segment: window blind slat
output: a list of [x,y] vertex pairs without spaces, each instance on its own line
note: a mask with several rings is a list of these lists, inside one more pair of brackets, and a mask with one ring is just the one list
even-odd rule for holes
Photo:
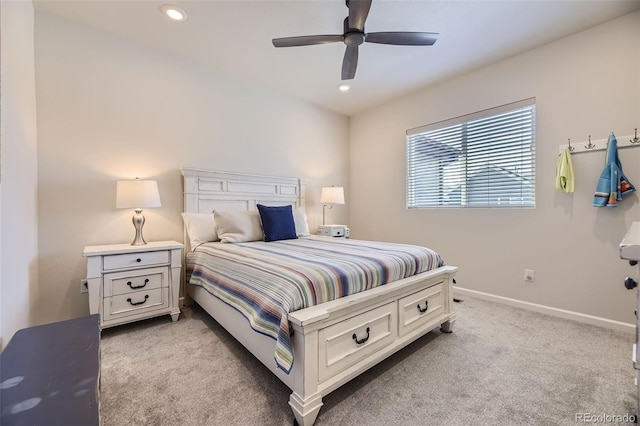
[[531,99],[407,131],[406,143],[407,175],[407,208],[438,207],[535,207],[535,100]]

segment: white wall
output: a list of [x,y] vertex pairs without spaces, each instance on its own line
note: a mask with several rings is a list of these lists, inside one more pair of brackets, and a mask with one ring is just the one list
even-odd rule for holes
[[0,335],[3,340],[0,345],[6,344],[17,330],[32,325],[34,321],[33,314],[37,299],[38,268],[37,261],[37,163],[36,101],[34,69],[34,12],[31,2],[1,2],[1,79],[2,84],[1,107],[1,168],[2,189],[0,196],[0,292]]
[[[339,184],[348,185],[348,118],[180,60],[59,18],[36,12],[36,79],[38,108],[39,224],[39,266],[41,281],[41,302],[38,312],[40,322],[68,318],[89,313],[86,296],[79,293],[79,281],[87,272],[81,249],[86,245],[128,242],[133,239],[132,210],[115,210],[115,182],[120,179],[139,177],[158,179],[162,208],[145,210],[144,238],[148,241],[170,239],[182,241],[182,192],[180,168],[186,166],[210,169],[309,178],[306,203],[311,227],[321,221],[321,207],[318,202],[321,185]],[[334,208],[336,220],[346,221],[346,208]]]
[[[459,77],[357,115],[351,119],[350,226],[355,237],[424,244],[438,250],[449,264],[459,266],[458,285],[465,288],[629,323],[634,323],[635,295],[623,288],[624,277],[635,272],[618,255],[618,245],[631,222],[640,220],[639,195],[626,197],[618,208],[593,208],[591,204],[596,182],[604,164],[604,152],[573,155],[577,191],[572,196],[555,190],[555,169],[559,146],[570,138],[575,144],[593,134],[594,139],[606,138],[611,130],[620,136],[631,134],[640,121],[640,11],[553,43]],[[406,210],[405,205],[405,130],[519,100],[535,96],[537,105],[536,189],[537,205],[536,210],[458,209],[434,210]],[[640,189],[640,147],[619,151],[628,178]],[[534,268],[536,281],[527,285],[523,280],[524,268]]]

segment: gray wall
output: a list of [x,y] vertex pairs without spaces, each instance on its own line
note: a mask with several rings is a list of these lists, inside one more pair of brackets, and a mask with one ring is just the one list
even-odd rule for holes
[[[350,224],[353,237],[424,244],[441,252],[447,263],[461,267],[458,277],[458,286],[487,293],[628,323],[634,322],[635,295],[623,288],[623,279],[634,270],[618,258],[618,245],[630,223],[640,220],[639,194],[630,195],[616,208],[593,208],[591,204],[596,182],[604,163],[604,151],[573,155],[577,191],[570,195],[554,189],[558,146],[570,139],[576,143],[592,135],[594,139],[606,138],[611,130],[620,136],[631,134],[640,124],[640,11],[558,41],[437,85],[352,117],[350,145]],[[536,97],[537,113],[536,210],[488,209],[406,210],[405,205],[405,130],[523,99]],[[623,167],[629,179],[640,189],[640,148],[620,150]],[[524,268],[535,269],[535,283],[524,283]]]
[[[158,179],[162,208],[145,210],[144,236],[147,241],[171,239],[182,241],[182,189],[180,168],[187,166],[207,169],[308,178],[307,211],[312,230],[321,221],[322,211],[318,201],[321,185],[348,185],[348,118],[225,75],[218,75],[204,68],[41,12],[36,12],[35,42],[38,119],[38,170],[40,303],[37,311],[40,322],[64,319],[89,313],[86,294],[81,295],[79,281],[86,273],[85,261],[81,254],[85,245],[129,242],[133,239],[132,210],[115,210],[116,180],[138,178]],[[346,221],[346,209],[335,208],[332,212],[336,221]]]
[[34,68],[34,12],[31,2],[2,2],[1,25],[1,79],[2,83],[0,139],[2,143],[1,163],[0,167],[2,183],[0,195],[0,293],[0,348],[10,340],[15,331],[33,324],[38,295],[37,234],[37,159],[36,102]]

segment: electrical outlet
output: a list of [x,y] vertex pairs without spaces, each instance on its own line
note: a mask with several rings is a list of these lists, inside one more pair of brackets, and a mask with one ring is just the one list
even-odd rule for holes
[[533,282],[535,279],[535,274],[533,269],[525,269],[524,272],[524,280],[529,282]]
[[87,279],[81,279],[80,282],[80,293],[87,293],[88,291],[88,283]]

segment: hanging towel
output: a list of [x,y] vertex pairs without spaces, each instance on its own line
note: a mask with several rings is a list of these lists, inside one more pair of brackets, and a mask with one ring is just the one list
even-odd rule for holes
[[557,163],[556,189],[561,189],[567,193],[574,193],[574,177],[571,156],[569,149],[565,149],[558,158]]
[[613,133],[611,133],[608,140],[605,167],[601,174],[597,184],[596,190],[593,202],[593,206],[598,207],[616,207],[618,202],[626,195],[636,191],[636,189],[629,181],[623,173],[621,164],[618,156],[617,141]]

